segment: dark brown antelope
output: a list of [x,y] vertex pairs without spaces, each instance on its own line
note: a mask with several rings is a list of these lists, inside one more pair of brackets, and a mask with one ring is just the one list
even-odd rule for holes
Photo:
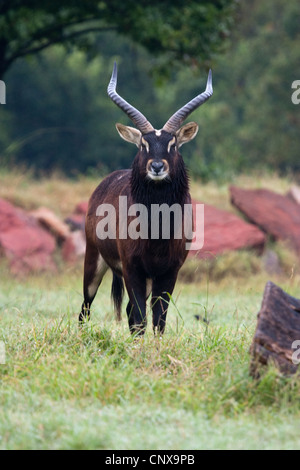
[[[137,128],[116,124],[116,128],[123,139],[136,145],[139,149],[131,169],[115,171],[102,181],[91,196],[86,219],[86,251],[84,269],[84,300],[79,318],[80,323],[90,316],[90,308],[105,273],[109,268],[113,271],[112,294],[118,321],[121,319],[121,307],[124,291],[124,280],[129,299],[126,311],[128,316],[129,328],[132,333],[144,333],[146,326],[146,300],[152,292],[151,304],[153,316],[153,330],[161,335],[164,331],[168,306],[176,281],[178,273],[188,254],[187,241],[191,238],[177,230],[177,225],[182,226],[191,200],[187,173],[183,159],[178,150],[180,146],[194,138],[198,130],[198,125],[192,122],[180,127],[187,116],[206,101],[213,94],[211,72],[208,76],[206,90],[177,111],[166,123],[161,130],[155,130],[146,117],[116,93],[117,67],[115,63],[108,89],[108,95],[129,117]],[[170,208],[169,217],[164,216],[163,207]],[[159,214],[154,223],[153,213]],[[168,236],[162,236],[165,228]]]

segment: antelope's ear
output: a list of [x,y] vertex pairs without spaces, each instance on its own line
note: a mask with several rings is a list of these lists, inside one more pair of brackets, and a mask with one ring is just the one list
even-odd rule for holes
[[138,129],[118,123],[117,122],[116,127],[118,132],[121,137],[128,142],[136,144],[139,148],[140,144],[141,136],[142,135],[140,131]]
[[178,147],[190,141],[195,137],[197,133],[199,128],[197,124],[194,122],[190,122],[181,127],[176,133]]

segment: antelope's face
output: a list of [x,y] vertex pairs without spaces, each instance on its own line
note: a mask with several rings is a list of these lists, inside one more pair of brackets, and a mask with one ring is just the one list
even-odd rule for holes
[[154,130],[145,134],[134,128],[120,124],[115,125],[121,137],[127,141],[136,144],[139,149],[137,157],[140,174],[144,175],[147,179],[157,182],[165,180],[172,180],[172,175],[175,174],[178,159],[181,159],[178,149],[182,144],[188,142],[196,136],[198,129],[198,125],[192,122],[187,124],[181,128],[174,134],[168,132],[164,130]]
[[144,175],[148,179],[157,182],[168,180],[172,180],[172,174],[176,174],[176,163],[181,157],[177,149],[183,144],[194,138],[198,130],[198,125],[193,122],[187,124],[180,127],[184,120],[196,109],[208,100],[213,95],[212,82],[212,75],[210,70],[209,72],[205,91],[197,96],[174,113],[165,124],[161,130],[157,131],[146,118],[143,114],[127,102],[116,92],[117,78],[117,65],[115,63],[107,91],[109,96],[115,104],[123,110],[136,126],[136,128],[131,127],[120,124],[115,125],[121,137],[127,141],[135,144],[139,149],[135,162],[139,165],[140,175]]

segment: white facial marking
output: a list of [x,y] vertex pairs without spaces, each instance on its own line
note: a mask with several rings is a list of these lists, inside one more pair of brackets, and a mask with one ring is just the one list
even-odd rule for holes
[[168,176],[168,172],[164,172],[157,175],[158,174],[153,174],[152,172],[148,172],[148,174],[147,174],[149,178],[155,181],[159,181],[164,179]]
[[144,146],[145,146],[147,153],[149,153],[149,143],[142,137],[141,141]]
[[175,136],[169,141],[168,146],[168,153],[170,153],[170,149],[173,144],[175,144],[176,140]]
[[156,137],[157,135],[158,137],[161,136],[161,130],[155,130]]

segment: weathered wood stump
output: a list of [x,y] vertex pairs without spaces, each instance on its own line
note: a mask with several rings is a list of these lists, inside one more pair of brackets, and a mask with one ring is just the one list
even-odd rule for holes
[[[257,325],[250,350],[252,356],[250,368],[250,372],[253,377],[258,378],[261,365],[272,363],[279,369],[282,374],[287,375],[294,374],[297,370],[298,366],[296,358],[300,359],[300,353],[296,354],[300,347],[300,300],[293,297],[271,282],[268,282],[265,287],[261,308],[258,314]],[[295,343],[298,339],[299,343]]]

